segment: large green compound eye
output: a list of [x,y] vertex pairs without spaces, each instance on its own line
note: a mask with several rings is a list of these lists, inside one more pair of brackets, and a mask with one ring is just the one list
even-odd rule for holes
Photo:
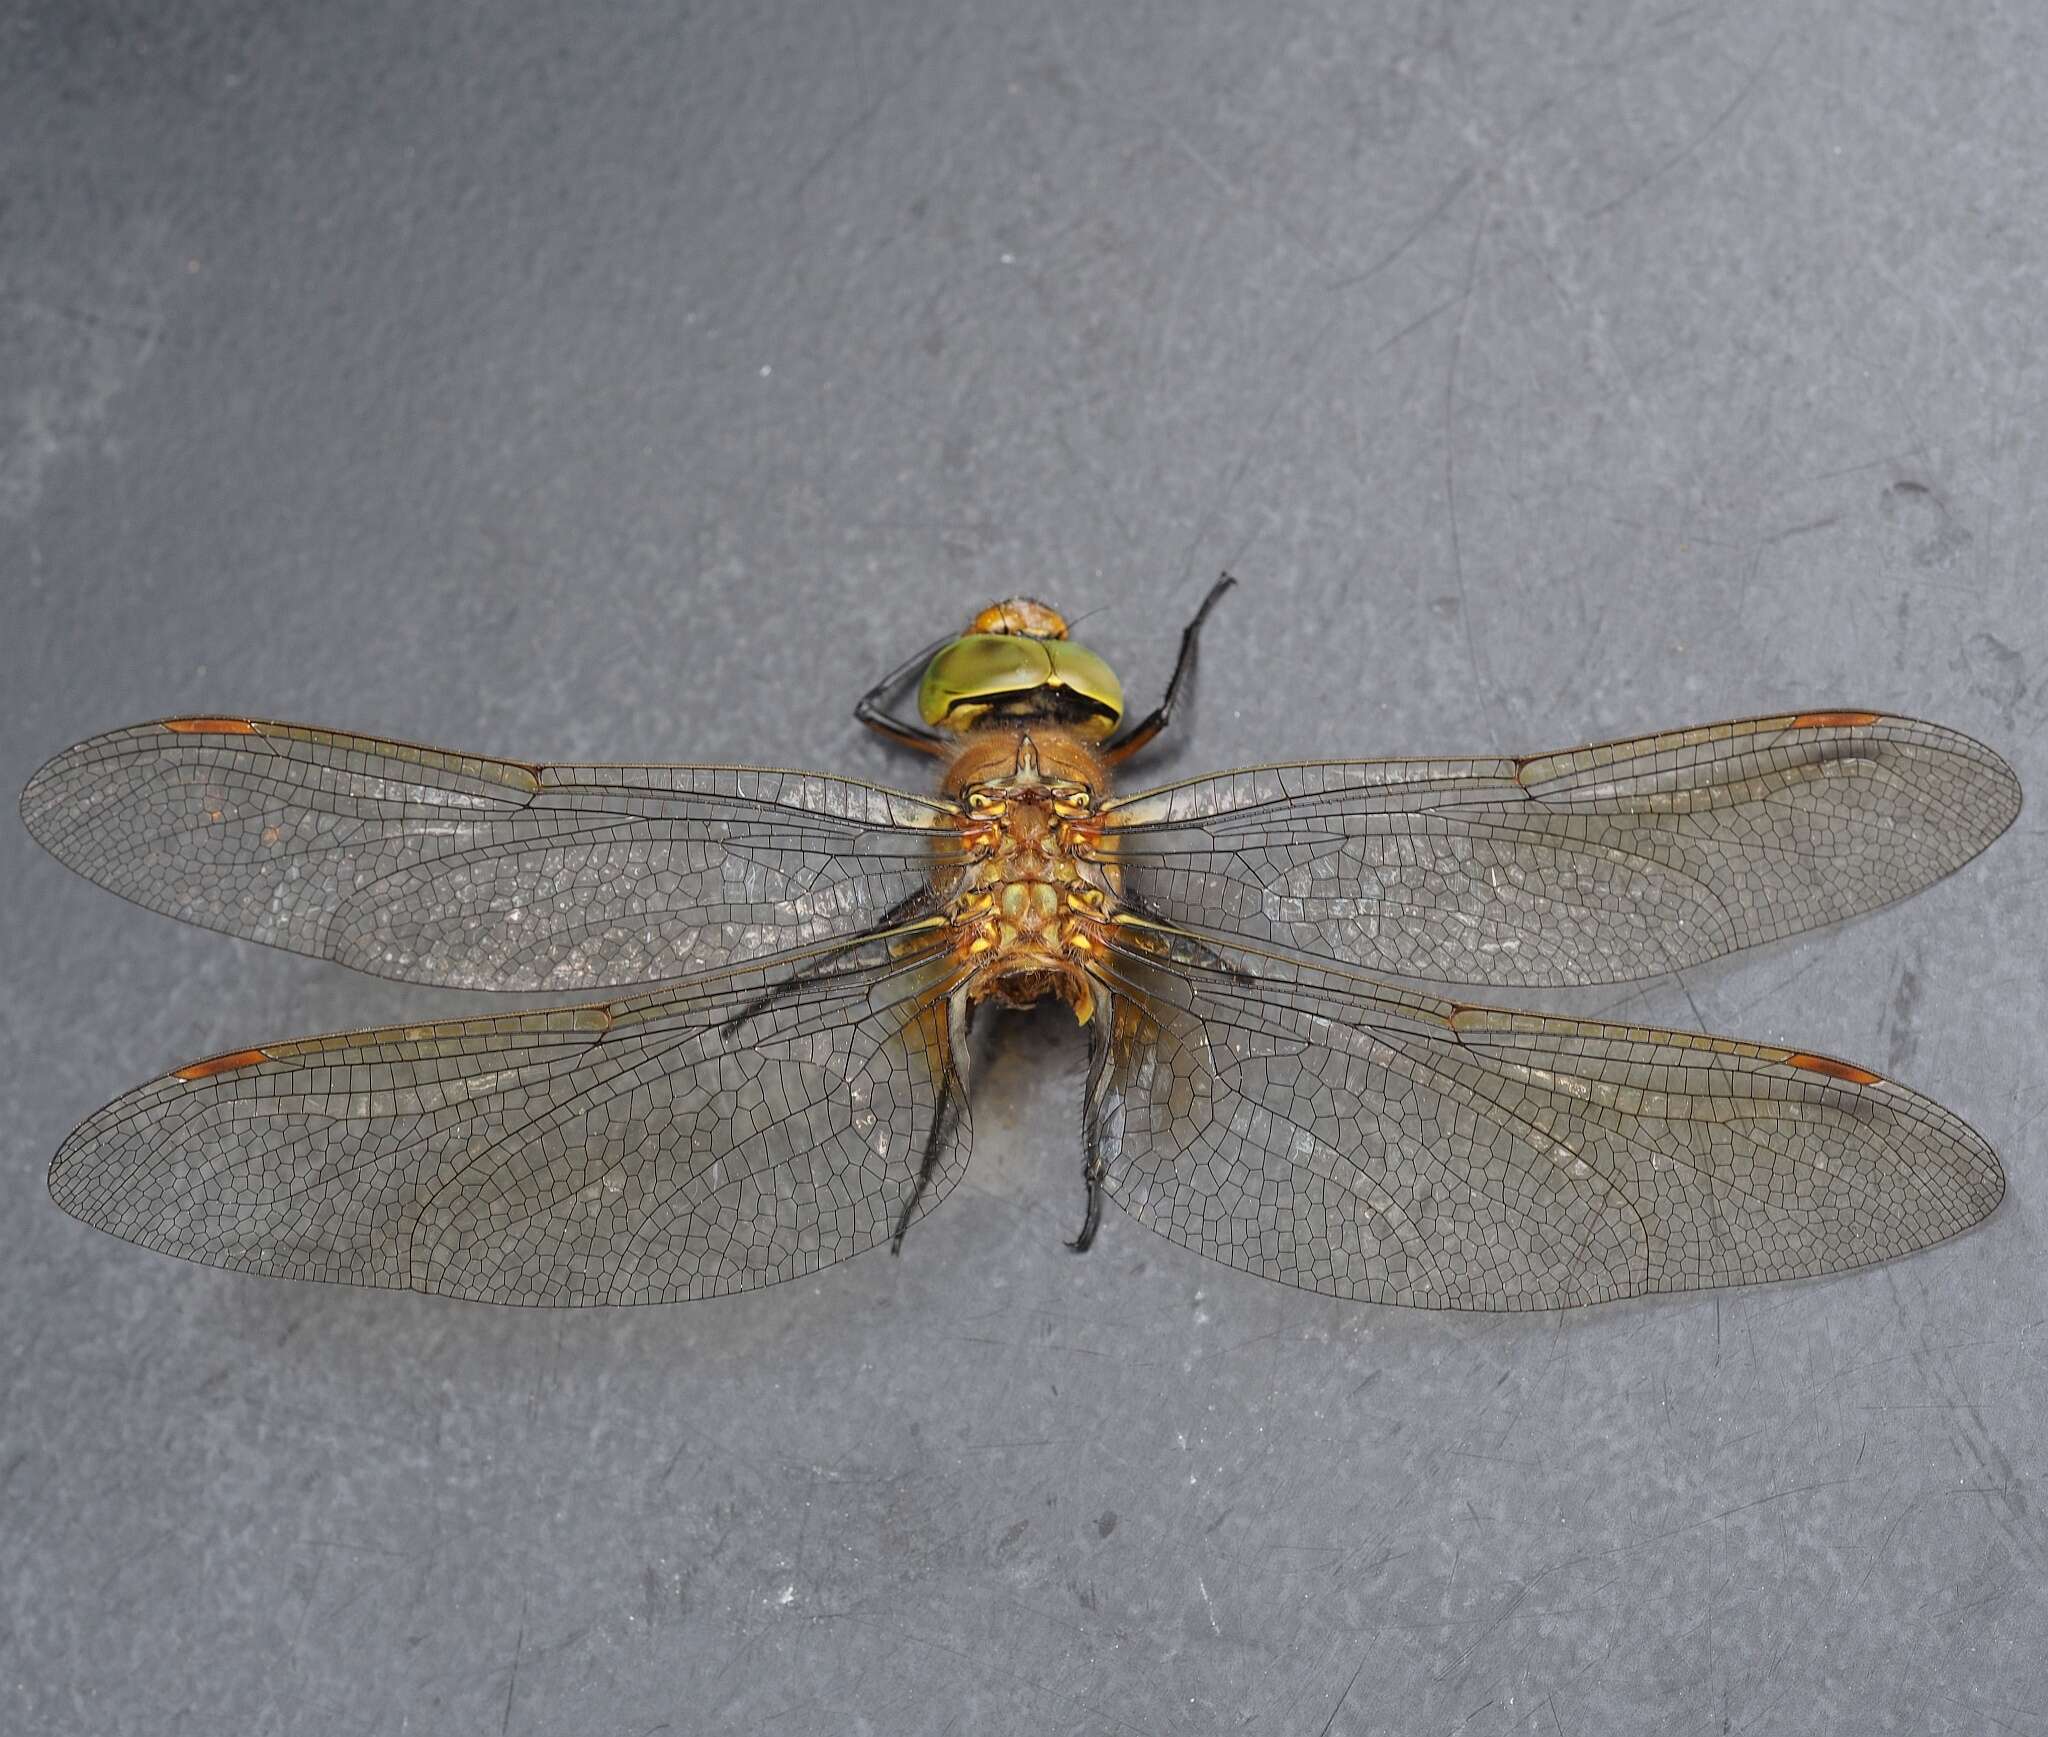
[[[919,712],[927,725],[964,733],[1001,704],[1043,694],[1047,702],[1032,711],[1070,723],[1077,733],[1096,740],[1109,736],[1122,716],[1123,698],[1119,681],[1101,657],[1071,642],[1010,634],[977,633],[962,636],[942,649],[927,666],[918,693]],[[1061,703],[1069,696],[1080,704]]]
[[1054,641],[1044,645],[1053,665],[1052,684],[1090,703],[1092,708],[1072,725],[1079,734],[1092,739],[1105,739],[1115,730],[1123,714],[1124,698],[1120,682],[1106,661],[1088,649],[1071,641]]
[[967,729],[998,699],[1030,693],[1047,684],[1053,675],[1048,642],[1018,635],[977,633],[962,636],[941,650],[928,665],[919,687],[918,704],[921,716],[929,726]]

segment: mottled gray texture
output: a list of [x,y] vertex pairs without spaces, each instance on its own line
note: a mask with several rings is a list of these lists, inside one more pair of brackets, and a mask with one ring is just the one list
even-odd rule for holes
[[980,1077],[973,1166],[906,1248],[736,1299],[620,1313],[531,1313],[258,1280],[176,1264],[84,1229],[47,1202],[43,1166],[77,1119],[165,1065],[262,1039],[477,1006],[176,926],[85,885],[6,828],[0,1225],[0,1726],[12,1732],[1722,1732],[2048,1731],[2048,1253],[2042,1237],[2048,758],[2048,403],[2048,34],[2030,6],[1535,5],[878,7],[90,6],[47,0],[0,15],[0,560],[6,778],[96,729],[176,710],[295,716],[516,756],[741,758],[916,780],[845,715],[870,676],[995,592],[1036,589],[1077,610],[1138,695],[1161,683],[1178,621],[1225,562],[1241,572],[1165,774],[1299,755],[1512,751],[1782,706],[1856,705],[1940,718],[2004,752],[2035,802],[1990,854],[1901,909],[1632,992],[1546,992],[1542,1001],[1803,1044],[1895,1073],[1972,1121],[2003,1155],[2012,1191],[1990,1224],[1937,1252],[1831,1281],[1534,1318],[1454,1318],[1321,1300],[1202,1262],[1118,1214],[1077,1261],[1079,1038],[1063,1013],[1017,1019]]

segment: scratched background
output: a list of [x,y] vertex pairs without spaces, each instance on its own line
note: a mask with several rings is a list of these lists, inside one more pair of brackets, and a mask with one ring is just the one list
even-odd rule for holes
[[2043,1239],[2048,506],[2048,46],[2037,7],[1742,3],[947,5],[359,5],[30,1],[0,15],[0,772],[17,787],[46,754],[108,725],[189,709],[295,716],[522,756],[754,759],[916,780],[846,715],[869,677],[994,593],[1037,589],[1078,610],[1139,695],[1162,682],[1176,626],[1225,563],[1245,579],[1215,623],[1193,714],[1158,769],[1318,755],[1532,748],[1775,707],[1886,706],[1964,727],[2011,757],[2035,805],[1983,860],[1900,910],[1633,992],[1552,999],[1856,1056],[1938,1095],[1991,1137],[2013,1182],[1993,1222],[1941,1251],[1832,1281],[1530,1319],[1449,1318],[1319,1300],[1203,1263],[1113,1212],[1096,1255],[1075,1260],[1081,1041],[1064,1015],[1018,1019],[981,1083],[971,1175],[907,1248],[713,1305],[572,1317],[248,1280],[150,1257],[72,1223],[46,1201],[42,1167],[76,1119],[147,1074],[249,1041],[472,1006],[174,926],[96,892],[4,829],[0,1232],[0,1727],[16,1733],[2048,1732],[2048,1252]]

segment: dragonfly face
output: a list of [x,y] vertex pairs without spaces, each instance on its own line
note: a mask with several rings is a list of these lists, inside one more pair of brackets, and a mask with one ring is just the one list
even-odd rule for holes
[[1067,639],[1067,623],[1056,611],[1034,599],[1016,598],[990,607],[977,615],[966,634],[942,648],[927,665],[918,692],[919,711],[927,727],[963,735],[985,725],[1037,721],[1063,724],[1084,740],[1101,741],[1113,734],[1122,718],[1124,700],[1120,683],[1108,664],[1095,653]]
[[[228,1268],[524,1304],[638,1303],[723,1294],[795,1277],[902,1235],[956,1183],[969,1157],[967,1026],[977,1010],[1061,998],[1087,1027],[1084,1248],[1108,1200],[1176,1243],[1244,1270],[1337,1296],[1432,1307],[1518,1311],[1841,1271],[1939,1243],[1993,1211],[2005,1179],[1986,1142],[1948,1110],[1868,1069],[1799,1048],[1490,1007],[1418,986],[1566,987],[1655,976],[1871,911],[1959,868],[2012,822],[2020,788],[1999,756],[1952,729],[1862,710],[1806,710],[1539,754],[1264,765],[1120,795],[1111,772],[1168,723],[1218,586],[1188,628],[1162,705],[1129,726],[1116,677],[1043,605],[1012,599],[915,657],[861,701],[861,720],[946,764],[930,796],[816,774],[705,766],[573,766],[465,755],[331,730],[213,715],[115,730],[56,756],[23,792],[22,818],[47,849],[105,887],[186,921],[418,983],[580,995],[564,1006],[239,1048],[130,1090],[77,1128],[51,1164],[52,1196],[71,1213],[137,1243]],[[919,676],[919,720],[889,712],[889,696]]]

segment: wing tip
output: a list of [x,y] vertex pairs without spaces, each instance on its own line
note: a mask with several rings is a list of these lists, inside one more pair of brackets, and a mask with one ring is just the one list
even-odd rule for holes
[[17,801],[17,816],[24,829],[36,843],[46,849],[50,848],[43,836],[41,824],[49,811],[40,799],[46,772],[50,769],[46,766],[32,775],[22,789]]
[[260,735],[260,726],[249,720],[219,716],[182,716],[105,731],[69,745],[45,760],[23,785],[17,804],[17,814],[24,828],[36,842],[69,866],[78,867],[60,848],[61,820],[80,811],[70,799],[72,782],[96,763],[97,751],[115,742],[164,731],[174,735],[218,734],[248,736]]
[[17,805],[17,814],[24,828],[41,847],[63,860],[55,842],[58,829],[54,823],[65,811],[60,791],[67,778],[72,763],[84,744],[76,744],[62,750],[45,761],[30,777],[22,788]]
[[104,1189],[95,1189],[93,1180],[103,1164],[102,1128],[110,1114],[126,1100],[126,1094],[103,1106],[72,1129],[51,1158],[46,1175],[46,1187],[53,1203],[73,1218],[93,1228],[119,1235],[106,1220]]

